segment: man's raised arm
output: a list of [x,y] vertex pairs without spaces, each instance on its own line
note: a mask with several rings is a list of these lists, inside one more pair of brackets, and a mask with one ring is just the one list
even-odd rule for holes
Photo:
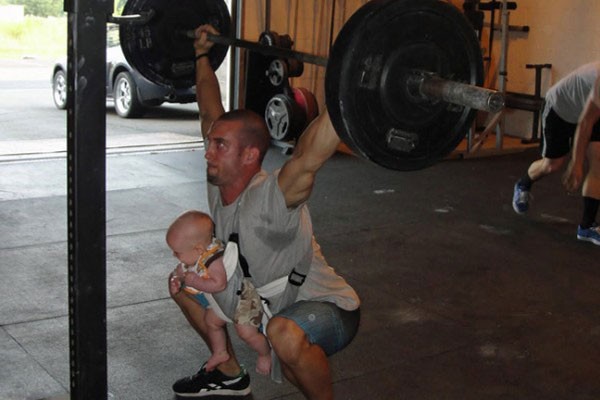
[[208,54],[213,43],[207,40],[207,33],[219,34],[211,25],[202,25],[196,29],[195,34],[196,38],[194,42],[194,46],[196,58],[196,97],[199,109],[201,124],[202,135],[205,138],[214,120],[215,120],[224,113],[219,84],[215,74],[209,62]]
[[297,206],[308,200],[312,190],[317,171],[321,168],[324,163],[333,155],[340,143],[340,140],[332,125],[327,111],[325,109],[309,126],[300,137],[291,157],[284,165],[281,170],[278,178],[278,182],[286,200],[286,204],[290,209]]

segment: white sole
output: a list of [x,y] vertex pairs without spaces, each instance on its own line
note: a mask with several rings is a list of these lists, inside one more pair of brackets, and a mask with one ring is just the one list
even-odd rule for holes
[[596,245],[599,245],[600,247],[600,240],[598,240],[591,238],[578,235],[577,234],[577,239],[582,240],[580,241],[585,241],[590,242]]

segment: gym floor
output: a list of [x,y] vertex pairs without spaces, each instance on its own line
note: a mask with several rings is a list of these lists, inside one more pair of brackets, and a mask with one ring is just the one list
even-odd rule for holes
[[[581,198],[567,195],[560,185],[560,176],[549,177],[534,186],[534,199],[529,216],[515,215],[510,204],[513,184],[537,156],[536,148],[499,156],[443,161],[425,170],[403,173],[387,170],[347,154],[337,153],[320,172],[310,205],[316,236],[330,264],[356,288],[363,302],[361,328],[352,345],[331,358],[336,399],[600,399],[600,278],[599,247],[575,240],[575,231],[581,212]],[[206,209],[203,151],[187,151],[109,156],[107,176],[108,399],[131,400],[174,399],[170,386],[178,378],[194,373],[209,354],[168,296],[165,279],[175,263],[163,240],[166,228],[174,217],[187,208]],[[64,158],[30,163],[0,163],[3,190],[0,197],[2,279],[0,283],[0,349],[0,399],[67,399],[69,385],[65,171]],[[234,338],[237,353],[252,375],[253,394],[248,399],[303,399],[300,393],[288,383],[278,384],[254,373],[255,355]],[[267,158],[266,169],[277,168],[286,157],[274,147]]]

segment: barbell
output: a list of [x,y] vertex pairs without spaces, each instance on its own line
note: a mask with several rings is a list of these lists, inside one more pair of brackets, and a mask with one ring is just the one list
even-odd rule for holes
[[326,67],[325,88],[327,106],[333,125],[343,142],[355,153],[384,167],[399,170],[414,170],[426,167],[449,154],[465,136],[478,110],[498,113],[504,106],[504,98],[501,93],[481,87],[483,79],[483,62],[479,42],[472,26],[457,8],[442,0],[373,0],[360,7],[343,26],[332,47],[328,58],[230,37],[230,17],[224,0],[180,0],[176,2],[161,0],[128,0],[122,15],[153,15],[142,23],[125,23],[120,26],[121,47],[129,63],[148,79],[156,83],[177,87],[193,86],[195,82],[195,63],[192,43],[195,27],[204,24],[212,24],[222,34],[207,37],[215,43],[208,58],[215,70],[221,64],[230,45],[281,59],[292,59]]

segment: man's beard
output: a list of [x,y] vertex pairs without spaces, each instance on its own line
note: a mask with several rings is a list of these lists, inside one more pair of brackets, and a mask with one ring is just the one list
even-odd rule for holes
[[216,175],[212,175],[208,173],[208,170],[206,175],[207,179],[207,182],[213,185],[218,185],[219,181],[217,176]]

